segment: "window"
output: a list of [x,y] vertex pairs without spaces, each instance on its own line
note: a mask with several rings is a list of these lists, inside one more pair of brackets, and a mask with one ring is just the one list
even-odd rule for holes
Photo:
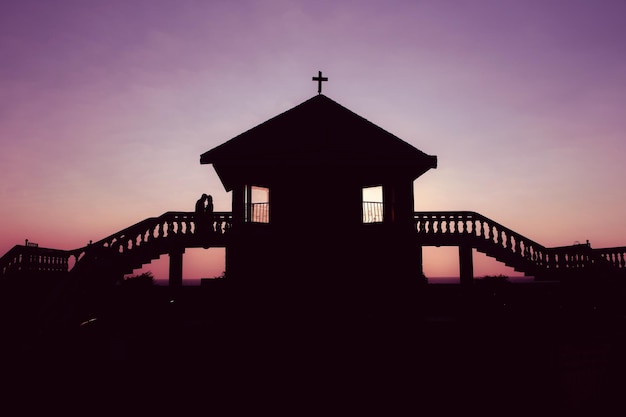
[[244,201],[246,209],[245,212],[245,221],[255,223],[269,223],[269,188],[257,186],[246,186],[245,191],[245,197]]
[[362,190],[362,223],[376,223],[383,222],[383,190],[382,186],[375,186],[373,187],[364,187]]

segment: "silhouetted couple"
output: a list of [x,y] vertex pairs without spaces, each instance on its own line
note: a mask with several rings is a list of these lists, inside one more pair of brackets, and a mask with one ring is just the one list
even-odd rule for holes
[[208,231],[214,231],[213,224],[213,200],[211,195],[202,194],[201,198],[197,200],[195,207],[195,211],[196,217],[195,216],[196,230],[196,234],[202,234]]

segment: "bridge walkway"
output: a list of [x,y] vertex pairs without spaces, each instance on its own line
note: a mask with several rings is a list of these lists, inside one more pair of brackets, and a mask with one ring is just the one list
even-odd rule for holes
[[[88,274],[95,271],[111,273],[119,278],[166,254],[170,256],[170,278],[182,279],[182,258],[185,248],[227,247],[232,223],[232,212],[215,212],[212,219],[198,223],[194,212],[167,212],[160,216],[146,219],[100,240],[80,248],[68,251],[36,247],[32,245],[17,245],[0,258],[0,278],[18,275],[59,273]],[[582,244],[548,248],[480,214],[469,211],[414,212],[414,226],[422,246],[459,246],[460,262],[470,267],[460,273],[471,274],[471,250],[474,249],[505,264],[526,275],[541,279],[557,279],[573,272],[584,272],[592,268],[609,273],[626,274],[626,247],[594,249],[588,244]]]

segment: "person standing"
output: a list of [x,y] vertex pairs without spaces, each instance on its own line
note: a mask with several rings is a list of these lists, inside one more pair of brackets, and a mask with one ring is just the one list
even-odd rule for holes
[[206,222],[208,223],[210,232],[211,231],[216,231],[214,227],[214,217],[213,213],[214,209],[213,203],[213,199],[211,195],[208,195],[206,201],[205,214]]
[[195,227],[196,225],[195,233],[198,235],[202,235],[206,229],[206,214],[205,216],[206,208],[206,203],[209,196],[206,194],[202,194],[201,198],[196,201],[195,208]]

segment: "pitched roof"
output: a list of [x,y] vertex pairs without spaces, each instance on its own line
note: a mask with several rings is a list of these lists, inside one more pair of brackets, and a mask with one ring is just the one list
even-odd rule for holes
[[262,123],[201,155],[200,164],[224,163],[242,166],[249,165],[254,166],[272,164],[284,165],[313,164],[379,165],[412,166],[416,164],[428,169],[436,167],[436,157],[428,155],[390,133],[325,96],[320,94]]

